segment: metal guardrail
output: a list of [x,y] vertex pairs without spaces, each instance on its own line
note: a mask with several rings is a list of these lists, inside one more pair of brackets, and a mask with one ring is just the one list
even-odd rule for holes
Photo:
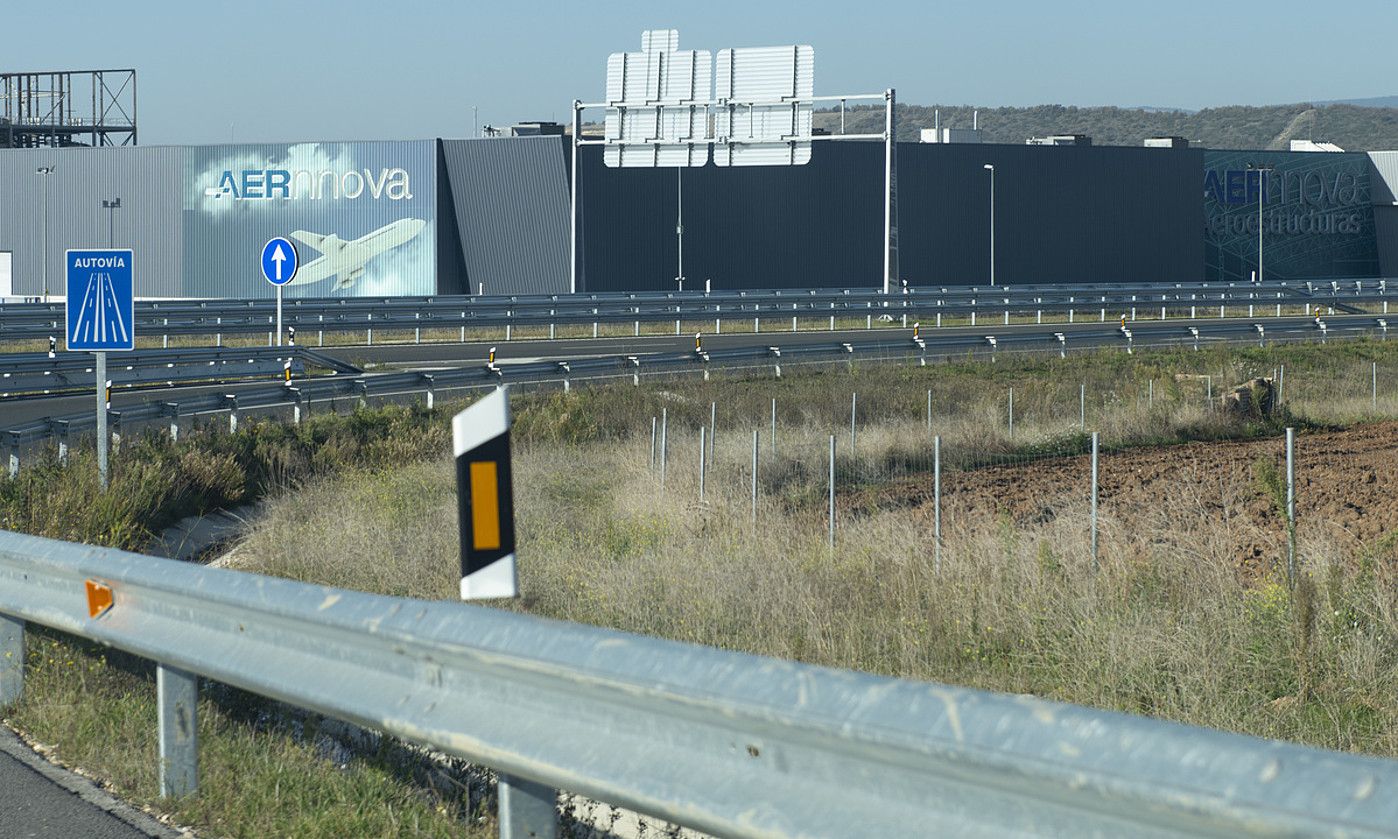
[[[552,837],[557,823],[555,790],[565,790],[719,836],[1291,836],[1398,836],[1398,762],[1313,749],[1052,702],[823,668],[553,621],[476,606],[373,595],[0,532],[0,704],[16,700],[23,686],[23,628],[27,620],[157,661],[162,793],[177,796],[197,789],[197,675],[428,746],[500,772],[501,836]],[[108,587],[111,606],[92,619],[83,592],[89,581]]]
[[[638,385],[642,375],[766,365],[852,359],[871,356],[927,363],[927,355],[978,353],[992,357],[998,352],[1058,352],[1113,345],[1126,350],[1155,346],[1200,346],[1209,342],[1254,342],[1387,336],[1387,319],[1364,316],[1345,316],[1327,320],[1299,317],[1261,322],[1208,322],[1196,327],[1174,322],[1146,321],[1123,327],[1110,324],[1085,326],[1067,332],[1062,325],[1024,326],[981,334],[923,332],[916,341],[907,333],[866,341],[760,345],[696,351],[603,356],[467,366],[441,370],[303,379],[280,385],[222,393],[171,397],[162,395],[140,404],[109,411],[109,424],[119,436],[123,424],[169,420],[171,436],[178,436],[180,418],[228,412],[234,431],[241,411],[291,408],[295,422],[315,403],[341,399],[383,398],[422,393],[430,409],[439,390],[487,387],[504,382],[530,384],[580,381],[629,377]],[[61,458],[66,455],[70,437],[96,428],[96,414],[86,412],[45,418],[0,430],[0,441],[9,448],[9,475],[19,473],[22,447],[39,439],[57,439]]]
[[[284,324],[302,330],[302,344],[311,330],[322,342],[324,333],[364,332],[370,344],[375,330],[414,330],[421,341],[421,329],[458,329],[464,342],[466,329],[500,328],[508,335],[513,327],[633,323],[638,333],[641,322],[715,320],[720,330],[723,319],[832,318],[891,316],[929,320],[952,316],[1042,313],[1098,314],[1101,320],[1129,311],[1133,321],[1137,310],[1178,312],[1213,307],[1290,307],[1319,304],[1345,312],[1360,304],[1378,304],[1386,315],[1388,304],[1398,296],[1389,292],[1387,280],[1316,283],[1123,285],[1115,286],[911,287],[904,293],[885,295],[874,289],[757,290],[732,292],[690,292],[494,297],[437,297],[300,299],[285,302]],[[275,306],[271,300],[143,302],[136,307],[136,334],[148,336],[208,336],[270,334],[275,330]],[[63,305],[50,303],[0,305],[0,340],[41,340],[62,331]]]
[[[108,379],[118,388],[161,383],[180,383],[282,376],[286,362],[290,361],[292,374],[304,375],[308,359],[314,365],[341,372],[361,372],[341,362],[318,354],[312,358],[294,348],[201,348],[174,350],[144,350],[110,354],[107,369]],[[24,394],[50,394],[81,390],[92,391],[95,366],[91,354],[62,352],[53,357],[45,353],[0,354],[0,398]]]

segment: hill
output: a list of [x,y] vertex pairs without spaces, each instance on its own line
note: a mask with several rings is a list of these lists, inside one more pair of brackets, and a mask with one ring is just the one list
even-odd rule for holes
[[[1028,137],[1052,134],[1088,134],[1097,145],[1140,146],[1147,136],[1182,136],[1203,147],[1221,149],[1287,148],[1291,137],[1331,141],[1350,151],[1398,149],[1398,109],[1341,104],[1319,106],[1308,103],[1259,107],[1235,106],[1206,109],[1194,112],[1139,108],[1077,107],[1054,105],[977,109],[985,142],[1023,144]],[[899,140],[917,141],[921,128],[934,127],[934,110],[940,110],[942,127],[972,127],[972,106],[935,106],[899,105]],[[850,109],[846,115],[846,132],[877,132],[882,129],[883,109],[879,106]],[[816,113],[816,127],[839,130],[839,112],[823,111]]]

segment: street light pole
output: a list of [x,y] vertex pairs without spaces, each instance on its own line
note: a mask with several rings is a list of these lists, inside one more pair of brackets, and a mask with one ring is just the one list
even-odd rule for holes
[[103,199],[102,204],[103,208],[109,210],[109,247],[114,249],[114,211],[122,206],[120,196],[110,200]]
[[1248,170],[1258,171],[1258,220],[1259,224],[1258,237],[1258,265],[1256,282],[1260,284],[1263,280],[1263,239],[1264,219],[1263,215],[1265,187],[1265,174],[1274,171],[1274,167],[1268,167],[1261,164],[1248,164]]
[[43,287],[44,302],[48,302],[49,295],[48,272],[49,246],[49,181],[48,176],[54,173],[54,167],[50,165],[36,168],[36,173],[44,177],[44,215],[42,265]]
[[990,172],[990,285],[995,287],[995,171],[995,167],[991,164],[986,164],[982,167]]

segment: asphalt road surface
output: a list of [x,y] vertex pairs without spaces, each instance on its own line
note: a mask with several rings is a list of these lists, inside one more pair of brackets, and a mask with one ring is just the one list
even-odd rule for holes
[[0,727],[0,837],[10,839],[146,839],[157,837],[172,839],[183,835],[107,794],[86,779],[55,766],[36,754],[7,729]]

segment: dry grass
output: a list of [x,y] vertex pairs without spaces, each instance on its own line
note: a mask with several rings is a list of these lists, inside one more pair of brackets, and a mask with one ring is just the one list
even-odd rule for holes
[[[1259,489],[1246,469],[1224,482],[1185,473],[1165,502],[1150,510],[1115,510],[1104,515],[1100,571],[1090,563],[1086,500],[1071,488],[1051,503],[1058,514],[1048,522],[1027,525],[955,500],[946,505],[940,568],[936,566],[926,513],[898,507],[857,512],[842,498],[838,548],[826,548],[822,485],[764,484],[758,526],[752,527],[741,474],[721,457],[707,505],[697,504],[697,455],[672,462],[664,493],[651,469],[647,441],[520,450],[516,460],[523,599],[509,608],[648,634],[829,665],[1041,696],[1343,749],[1398,755],[1398,581],[1391,546],[1368,546],[1364,558],[1343,555],[1321,537],[1303,543],[1304,568],[1314,583],[1315,624],[1301,632],[1293,594],[1276,579],[1246,580],[1236,572],[1227,530],[1246,518],[1242,507]],[[327,584],[432,598],[456,596],[455,498],[451,468],[441,463],[329,481],[278,503],[239,551],[234,566]]]

